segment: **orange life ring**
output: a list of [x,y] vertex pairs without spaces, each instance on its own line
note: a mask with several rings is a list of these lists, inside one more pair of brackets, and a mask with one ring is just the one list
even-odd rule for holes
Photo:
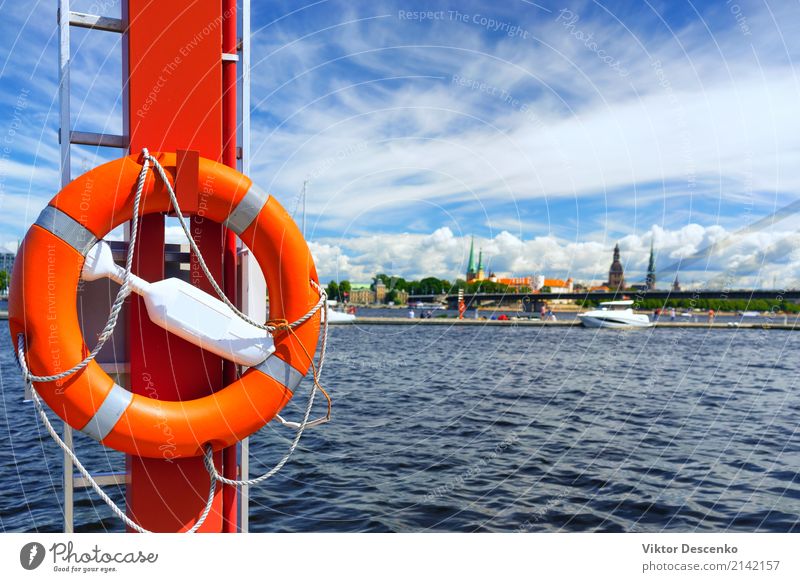
[[[88,434],[106,446],[138,456],[163,457],[166,444],[172,457],[199,456],[207,443],[216,450],[234,444],[264,426],[283,408],[304,376],[308,373],[319,337],[321,315],[317,314],[291,332],[275,331],[275,352],[260,365],[247,369],[237,381],[210,395],[190,401],[161,401],[123,389],[92,360],[86,368],[60,381],[34,384],[38,392],[56,414],[73,427]],[[76,306],[79,279],[87,251],[114,228],[132,219],[134,194],[141,167],[139,156],[129,156],[104,164],[74,180],[53,198],[26,235],[15,262],[9,297],[9,323],[14,346],[19,333],[24,334],[28,366],[37,376],[57,375],[82,360],[88,353],[79,324]],[[281,205],[242,174],[219,163],[200,158],[199,171],[204,217],[223,224],[235,231],[254,254],[264,274],[270,294],[270,318],[294,321],[306,314],[320,299],[310,280],[318,282],[313,260],[302,234]],[[164,184],[150,173],[145,183],[140,214],[170,211],[170,198]],[[153,154],[174,181],[176,157],[173,153]]]

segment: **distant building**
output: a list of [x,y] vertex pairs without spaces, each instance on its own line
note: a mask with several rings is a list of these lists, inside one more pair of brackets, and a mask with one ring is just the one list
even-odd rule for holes
[[[572,278],[564,280],[553,278],[547,278],[542,274],[532,276],[532,291],[539,292],[546,287],[553,293],[570,293],[574,291],[574,283]],[[550,299],[549,302],[554,303],[566,304],[575,302],[571,299]]]
[[[539,293],[545,287],[549,288],[549,292],[556,293],[571,293],[574,289],[574,283],[572,278],[564,280],[553,278],[547,278],[542,275],[535,275],[532,279],[532,290]],[[575,302],[571,299],[548,299],[548,302],[555,304],[566,304]]]
[[486,267],[483,262],[482,249],[479,249],[478,259],[476,264],[474,252],[474,237],[472,237],[466,274],[466,283],[476,283],[484,281],[505,285],[513,291],[519,292],[525,289],[532,290],[536,289],[535,277],[498,277],[495,273],[491,272],[487,275]]
[[618,244],[616,244],[613,253],[613,260],[609,272],[609,276],[608,280],[605,284],[610,290],[615,291],[621,290],[625,288],[624,272],[623,267],[620,261],[620,252]]
[[533,279],[533,291],[539,291],[545,287],[549,288],[552,293],[572,293],[574,286],[572,277],[565,280],[553,278],[547,278],[542,275],[536,275]]
[[475,263],[474,252],[474,237],[472,237],[466,274],[466,282],[469,283],[487,280],[482,259],[482,248],[479,252],[477,267]]
[[654,252],[653,242],[651,239],[651,244],[648,268],[645,284],[646,290],[654,290],[656,282],[656,274]]
[[478,281],[482,281],[485,279],[485,275],[484,268],[482,260],[482,248],[479,252],[479,256],[477,269],[476,280]]
[[500,278],[497,277],[492,274],[489,279],[489,281],[496,282],[500,284],[505,285],[518,292],[523,288],[527,288],[530,290],[534,290],[533,277],[522,277]]
[[0,255],[0,271],[6,271],[10,276],[13,270],[14,263],[16,255],[15,253],[6,252],[2,252]]
[[[349,296],[349,303],[355,305],[370,305],[386,302],[389,290],[383,281],[379,279],[371,285],[357,284],[352,284]],[[407,304],[409,292],[397,290],[394,296],[394,300],[395,304]]]
[[385,300],[388,291],[386,286],[380,278],[374,285],[375,296],[374,294],[374,302],[379,303],[383,303]]
[[679,281],[677,273],[676,276],[672,286],[672,291],[679,292],[681,291],[681,287]]
[[552,293],[569,293],[573,292],[573,278],[568,278],[567,280],[555,279],[549,279],[545,278],[545,286],[550,287]]
[[477,280],[477,271],[474,258],[474,237],[472,237],[467,268],[466,275],[466,282],[470,283]]
[[375,303],[375,292],[367,285],[352,285],[349,296],[349,303],[360,305],[367,305]]

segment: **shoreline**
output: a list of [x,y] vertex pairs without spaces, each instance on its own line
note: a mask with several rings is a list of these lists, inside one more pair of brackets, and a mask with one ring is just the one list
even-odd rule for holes
[[[420,307],[413,307],[406,305],[399,306],[395,305],[391,306],[382,304],[373,304],[369,305],[352,305],[358,309],[383,309],[397,311],[407,311],[412,308],[415,312],[428,311],[454,311],[456,310],[436,309],[428,306]],[[470,313],[475,311],[493,313],[523,313],[519,308],[496,306],[481,306],[479,307],[471,307],[466,311]],[[576,305],[561,304],[552,306],[552,312],[556,314],[576,314],[590,309]],[[715,311],[716,317],[740,317],[740,311]],[[691,311],[694,317],[707,317],[708,310]],[[654,311],[653,309],[634,309],[634,313],[652,315]],[[796,313],[786,313],[790,318],[797,317],[800,321],[800,312]],[[758,317],[769,317],[770,311],[759,312]],[[783,317],[784,312],[778,312],[773,315]],[[683,309],[676,309],[679,314],[687,311]],[[668,317],[668,313],[664,313],[661,317]]]
[[[332,326],[363,325],[389,325],[466,326],[530,327],[583,327],[579,320],[562,321],[520,320],[463,319],[449,318],[433,318],[429,319],[394,317],[357,317],[354,322],[331,323]],[[721,323],[670,321],[655,322],[652,328],[641,328],[646,329],[658,328],[665,329],[704,328],[715,329],[736,330],[747,329],[800,331],[800,321],[796,320],[791,323],[741,323],[734,325],[725,322]],[[1,311],[0,316],[0,321],[9,319],[7,311]]]
[[[354,322],[331,323],[331,325],[388,325],[471,326],[528,327],[583,327],[580,321],[576,320],[564,321],[518,320],[459,319],[451,318],[434,318],[430,319],[390,317],[357,317]],[[652,328],[672,329],[695,328],[704,328],[734,330],[741,329],[762,329],[800,331],[800,323],[778,323],[774,324],[766,323],[741,323],[737,325],[730,325],[726,322],[720,323],[696,322],[676,322],[655,322]]]

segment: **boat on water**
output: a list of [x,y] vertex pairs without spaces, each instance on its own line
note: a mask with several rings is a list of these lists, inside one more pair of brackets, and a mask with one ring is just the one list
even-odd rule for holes
[[646,328],[654,326],[647,315],[634,313],[632,307],[634,300],[621,300],[600,303],[599,308],[583,313],[579,313],[578,317],[582,324],[587,327],[598,328],[610,328],[623,329]]
[[356,315],[355,314],[337,310],[338,303],[334,300],[328,300],[328,308],[324,316],[329,324],[354,323],[356,319]]
[[446,310],[446,306],[439,303],[432,302],[430,303],[425,303],[421,301],[418,301],[414,303],[408,303],[410,308],[418,309],[437,310]]

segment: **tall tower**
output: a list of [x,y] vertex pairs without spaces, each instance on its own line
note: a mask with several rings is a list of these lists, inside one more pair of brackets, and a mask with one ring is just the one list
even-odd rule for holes
[[656,276],[653,241],[651,239],[651,245],[648,268],[646,280],[646,286],[647,290],[655,290]]
[[474,253],[474,235],[471,240],[470,250],[468,264],[466,274],[466,282],[469,283],[476,279],[477,273],[475,266]]
[[612,290],[619,290],[624,289],[625,284],[623,268],[620,259],[620,252],[618,244],[616,244],[613,253],[613,260],[609,272],[608,287]]
[[479,252],[479,257],[477,269],[476,280],[481,281],[485,279],[485,275],[484,268],[482,261],[482,248]]
[[676,275],[672,288],[673,291],[680,292],[681,288],[677,273],[676,274]]

